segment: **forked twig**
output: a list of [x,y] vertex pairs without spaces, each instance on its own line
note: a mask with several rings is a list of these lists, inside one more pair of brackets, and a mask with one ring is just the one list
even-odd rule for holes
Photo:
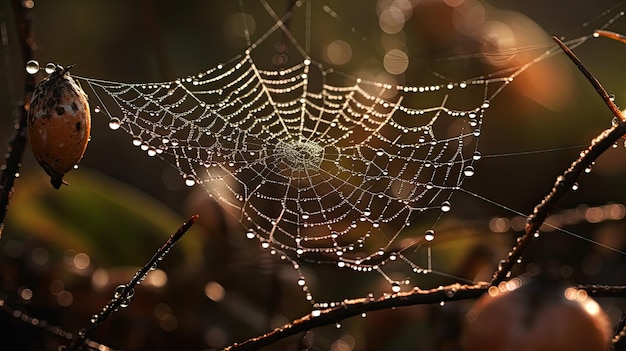
[[590,145],[586,150],[582,151],[579,158],[561,175],[557,179],[550,193],[534,208],[533,212],[528,218],[524,233],[518,240],[517,244],[499,266],[492,279],[491,285],[497,285],[508,277],[512,269],[550,213],[556,203],[575,183],[579,175],[589,168],[598,157],[618,141],[626,132],[626,119],[597,79],[593,76],[571,50],[557,38],[553,36],[553,39],[576,65],[594,87],[616,118],[617,122],[612,128],[606,130],[592,140]]
[[70,346],[68,350],[80,350],[87,340],[88,336],[104,322],[109,317],[122,307],[127,307],[134,294],[134,287],[143,281],[150,271],[156,269],[157,263],[164,258],[179,239],[186,233],[199,217],[198,215],[194,215],[186,222],[173,234],[167,240],[157,251],[152,257],[140,270],[136,272],[134,276],[128,284],[118,286],[112,299],[107,303],[99,314],[93,316],[88,327],[81,329],[78,333],[78,337]]

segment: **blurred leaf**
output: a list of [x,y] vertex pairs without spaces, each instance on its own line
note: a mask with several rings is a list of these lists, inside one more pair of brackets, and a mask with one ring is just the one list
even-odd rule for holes
[[[22,177],[18,181],[8,217],[6,239],[10,238],[17,231],[24,236],[34,236],[61,250],[72,249],[83,252],[88,252],[97,263],[104,266],[121,265],[142,265],[170,235],[186,220],[174,211],[150,196],[136,189],[96,172],[82,168],[78,171],[71,173],[71,185],[56,190],[51,187],[47,179],[39,176]],[[180,244],[181,250],[173,250],[167,260],[183,262],[187,265],[197,265],[202,259],[202,255],[199,234],[192,229]]]

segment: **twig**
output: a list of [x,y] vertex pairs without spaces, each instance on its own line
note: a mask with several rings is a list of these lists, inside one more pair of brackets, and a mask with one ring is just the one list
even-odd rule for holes
[[[4,222],[13,190],[14,183],[16,176],[19,172],[23,156],[27,143],[27,104],[35,87],[35,80],[33,75],[25,75],[25,87],[24,100],[20,105],[15,107],[18,118],[14,124],[15,129],[9,142],[5,159],[5,163],[0,169],[0,238],[4,227]],[[16,20],[17,32],[24,62],[33,59],[34,55],[34,47],[35,43],[32,31],[32,14],[29,8],[24,7],[21,0],[13,0],[12,4],[14,11]]]
[[621,328],[618,328],[616,333],[612,340],[613,351],[621,351],[626,350],[626,327],[622,326]]
[[197,220],[199,216],[194,215],[178,229],[176,233],[172,234],[168,239],[157,251],[152,257],[134,276],[128,284],[118,286],[112,299],[107,303],[99,314],[93,316],[88,327],[81,329],[78,333],[78,339],[71,344],[68,350],[79,350],[85,343],[89,334],[94,331],[109,317],[114,313],[118,311],[120,307],[127,307],[134,294],[134,287],[143,281],[150,271],[156,269],[158,262],[164,258],[175,244],[190,228]]
[[492,279],[492,285],[496,285],[505,280],[518,260],[522,255],[557,202],[575,183],[579,175],[586,169],[591,166],[596,159],[608,149],[626,133],[626,119],[597,79],[591,74],[577,57],[558,38],[552,37],[555,41],[582,72],[602,98],[618,121],[614,126],[593,139],[589,147],[581,153],[579,158],[561,175],[557,179],[550,193],[535,207],[533,212],[528,218],[524,233],[518,240],[517,244],[499,266]]
[[[23,310],[12,306],[10,304],[6,299],[0,297],[0,312],[5,314],[13,318],[15,322],[23,323],[33,328],[52,335],[65,343],[73,339],[73,334],[56,325],[52,324],[46,320],[34,317]],[[113,351],[113,349],[103,344],[101,344],[91,340],[86,340],[85,343],[89,348],[96,350],[108,350]]]
[[315,310],[309,314],[284,326],[262,335],[230,346],[223,350],[228,351],[255,350],[301,332],[307,331],[317,327],[334,324],[342,320],[368,312],[396,307],[424,304],[431,304],[449,301],[474,299],[482,295],[488,289],[488,283],[475,285],[464,285],[456,284],[429,290],[415,289],[409,292],[398,293],[377,298],[362,298],[351,300],[347,300],[334,307],[322,310]]
[[[372,298],[363,298],[345,301],[332,308],[315,311],[282,327],[273,330],[267,333],[227,347],[223,351],[232,351],[255,350],[286,338],[318,327],[335,324],[345,319],[363,314],[367,312],[398,307],[440,303],[444,302],[475,299],[479,297],[489,289],[490,283],[482,283],[475,285],[467,285],[455,284],[428,290],[413,289],[412,291],[388,295],[376,299]],[[626,286],[588,285],[577,285],[576,289],[585,290],[591,297],[626,297]]]

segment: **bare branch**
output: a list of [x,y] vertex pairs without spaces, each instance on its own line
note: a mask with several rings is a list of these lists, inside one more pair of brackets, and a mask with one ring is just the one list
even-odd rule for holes
[[134,287],[143,281],[149,272],[157,267],[157,263],[161,261],[175,244],[190,228],[197,220],[199,216],[195,214],[186,222],[173,234],[167,240],[157,251],[152,257],[134,276],[128,284],[119,286],[116,290],[113,298],[105,306],[99,314],[93,316],[88,327],[81,329],[78,333],[78,339],[70,345],[69,350],[79,350],[85,343],[89,334],[99,327],[106,319],[119,310],[120,307],[127,307],[134,294]]
[[[223,351],[232,351],[255,350],[291,336],[319,327],[334,324],[348,318],[361,315],[367,312],[406,306],[432,304],[450,301],[469,300],[478,298],[490,288],[490,283],[482,283],[474,285],[467,285],[455,284],[428,290],[414,289],[408,292],[387,295],[376,299],[372,298],[364,298],[347,300],[331,308],[315,311],[284,326],[267,333],[227,347]],[[577,289],[585,290],[591,297],[626,297],[626,286],[586,285],[578,285]]]
[[591,141],[590,145],[586,150],[582,151],[579,158],[561,175],[557,179],[550,193],[535,207],[533,212],[529,217],[525,228],[525,232],[518,240],[517,244],[499,266],[492,279],[492,285],[497,285],[508,277],[512,269],[552,210],[554,206],[563,195],[572,188],[580,174],[586,169],[591,166],[596,159],[608,149],[626,133],[626,120],[621,112],[613,102],[606,91],[595,77],[591,74],[577,57],[557,38],[553,38],[588,79],[613,113],[618,122],[611,128],[603,132]]
[[290,336],[321,326],[331,325],[348,318],[360,315],[367,312],[398,307],[425,304],[431,304],[449,301],[474,299],[482,295],[489,288],[487,283],[475,285],[464,285],[456,284],[429,290],[415,289],[409,292],[386,295],[379,298],[362,298],[345,301],[334,307],[322,310],[317,310],[284,326],[262,335],[228,347],[224,350],[232,351],[253,350],[266,346]]
[[[28,141],[27,134],[27,125],[28,103],[35,87],[35,80],[33,75],[25,75],[25,89],[23,101],[20,105],[15,107],[17,119],[14,124],[15,129],[9,142],[7,152],[5,156],[5,163],[0,169],[0,238],[4,227],[4,222],[13,190],[14,181],[20,169],[24,152]],[[22,58],[25,62],[34,58],[34,48],[35,42],[32,31],[32,14],[29,8],[26,8],[20,0],[13,0],[12,5],[14,10],[18,32],[18,38],[22,53]]]

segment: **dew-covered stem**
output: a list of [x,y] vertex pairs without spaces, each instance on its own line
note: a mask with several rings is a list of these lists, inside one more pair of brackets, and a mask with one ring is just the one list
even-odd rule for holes
[[624,122],[626,120],[622,113],[613,101],[608,93],[597,79],[584,65],[581,61],[561,40],[556,37],[552,37],[553,39],[583,74],[591,84],[609,108],[615,117]]
[[134,294],[134,288],[143,281],[150,271],[156,269],[158,263],[168,254],[170,250],[175,244],[190,228],[197,220],[199,216],[195,214],[186,222],[173,234],[168,239],[156,252],[148,262],[136,273],[128,284],[118,286],[115,291],[113,298],[105,305],[101,312],[92,316],[89,326],[82,329],[78,332],[78,337],[70,346],[68,350],[79,350],[84,344],[88,336],[103,323],[106,319],[119,310],[120,307],[124,308],[128,306]]
[[566,192],[574,186],[579,175],[589,168],[597,158],[626,134],[626,120],[621,112],[613,102],[609,95],[599,82],[587,69],[577,57],[557,38],[553,38],[588,79],[605,102],[615,117],[616,122],[613,127],[604,131],[591,141],[590,147],[581,152],[579,158],[561,175],[557,179],[549,194],[535,207],[533,212],[528,218],[524,233],[518,240],[517,244],[503,261],[502,260],[493,276],[491,285],[497,285],[506,279],[514,266],[536,234],[552,210],[554,206]]
[[[257,350],[281,340],[299,333],[308,331],[314,328],[335,324],[345,319],[361,315],[365,317],[367,312],[406,306],[433,304],[441,304],[441,302],[466,300],[475,299],[483,295],[489,288],[489,284],[484,283],[475,285],[463,284],[454,284],[427,290],[423,290],[416,288],[410,291],[384,295],[378,298],[363,298],[347,300],[333,307],[321,310],[314,310],[309,314],[281,327],[267,333],[227,347],[223,351]],[[623,297],[626,293],[626,286],[578,285],[577,289],[586,291],[591,297]]]
[[[25,75],[24,93],[22,103],[15,105],[17,119],[14,124],[14,129],[13,134],[10,139],[5,157],[5,162],[0,167],[0,238],[4,227],[4,222],[13,190],[15,179],[19,174],[23,156],[28,141],[27,134],[27,122],[28,106],[26,105],[35,88],[35,80],[33,75]],[[32,28],[32,22],[33,16],[30,8],[25,7],[21,0],[12,0],[12,6],[14,10],[19,44],[21,51],[21,56],[24,62],[34,59],[34,49],[36,45]],[[4,47],[5,52],[8,52],[8,48]],[[7,67],[11,66],[6,61]]]

